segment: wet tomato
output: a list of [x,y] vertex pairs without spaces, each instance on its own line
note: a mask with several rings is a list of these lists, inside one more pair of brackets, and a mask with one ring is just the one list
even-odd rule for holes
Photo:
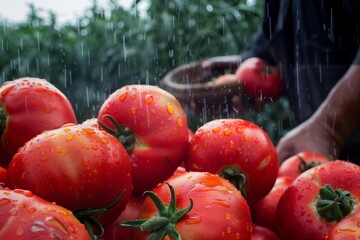
[[25,142],[29,140],[45,130],[58,128],[67,123],[77,123],[74,111],[67,97],[53,85],[44,79],[34,78],[27,77],[5,82],[0,88],[0,134],[1,138],[0,143],[0,165],[7,167],[13,156],[19,148],[25,144]]
[[253,231],[251,235],[251,240],[280,240],[278,236],[272,230],[262,226],[255,224],[253,224]]
[[158,183],[163,181],[169,177],[182,162],[186,156],[188,148],[189,131],[186,114],[177,99],[172,95],[166,91],[156,86],[146,85],[129,85],[119,89],[110,95],[102,105],[98,115],[98,120],[102,128],[109,132],[118,138],[128,151],[132,163],[134,187],[134,192],[142,194],[146,190],[152,190]]
[[242,84],[247,95],[253,98],[260,98],[273,101],[277,99],[282,95],[283,91],[283,80],[281,76],[280,71],[276,66],[269,65],[265,60],[256,57],[252,57],[247,59],[240,65],[235,74],[236,76]]
[[159,184],[154,190],[145,192],[146,196],[142,207],[139,216],[140,221],[126,221],[121,223],[122,226],[137,226],[143,230],[135,230],[134,239],[141,240],[150,239],[149,237],[159,236],[152,239],[182,239],[186,240],[201,239],[213,240],[226,239],[250,239],[252,228],[251,216],[249,207],[246,201],[241,194],[230,182],[216,174],[201,172],[187,172],[180,174],[175,174],[163,183]]
[[274,185],[277,175],[279,165],[277,152],[275,147],[268,135],[257,125],[251,122],[241,119],[217,119],[209,122],[198,128],[190,142],[190,147],[188,156],[185,160],[185,168],[189,171],[205,171],[218,174],[233,183],[242,193],[251,207],[268,193]]
[[303,172],[311,168],[321,164],[324,163],[331,161],[331,159],[324,155],[319,153],[304,151],[306,152],[301,152],[295,155],[288,158],[280,164],[278,175],[280,177],[285,176],[290,177],[294,179],[298,176]]
[[[127,152],[116,138],[104,131],[91,127],[87,127],[80,125],[68,124],[59,128],[43,132],[30,140],[16,153],[9,166],[6,177],[6,185],[10,188],[18,188],[27,189],[39,196],[49,201],[54,202],[72,211],[78,216],[86,216],[91,213],[85,210],[105,209],[115,202],[116,204],[106,211],[97,212],[98,215],[88,217],[94,217],[102,223],[104,227],[114,221],[124,209],[132,193],[132,185],[131,164]],[[117,197],[121,198],[116,202]]]
[[110,226],[105,229],[104,235],[101,240],[115,240],[124,239],[122,240],[132,239],[133,231],[134,233],[134,228],[130,228],[118,226],[119,223],[125,221],[137,219],[140,212],[141,207],[143,203],[144,199],[141,195],[133,194],[129,201],[128,202],[125,209],[120,215]]
[[287,188],[293,181],[293,179],[289,177],[284,176],[277,178],[273,187],[269,193],[263,198],[258,201],[255,205],[252,210],[252,219],[255,224],[265,227],[273,231],[273,232],[277,232],[276,225],[276,211],[279,200],[283,193]]
[[360,178],[360,167],[352,162],[337,160],[321,164],[306,171],[297,177],[282,195],[278,203],[276,219],[278,234],[281,239],[302,240],[304,239],[313,240],[323,239],[335,223],[344,221],[348,217],[359,212],[360,190],[359,186]]
[[353,240],[360,239],[360,214],[359,212],[345,218],[336,224],[332,225],[329,230],[324,239],[327,240]]
[[75,217],[71,211],[63,207],[47,201],[35,195],[30,191],[18,189],[13,190],[5,189],[0,189],[0,224],[1,228],[0,235],[0,239],[11,239],[26,240],[33,239],[40,240],[53,239],[76,240],[89,240],[91,239],[89,234],[82,223]]

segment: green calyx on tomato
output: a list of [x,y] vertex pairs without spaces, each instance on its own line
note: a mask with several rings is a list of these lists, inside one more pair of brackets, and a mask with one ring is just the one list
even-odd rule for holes
[[300,173],[302,173],[316,166],[321,164],[321,162],[314,162],[316,161],[306,162],[299,154],[298,157],[300,160],[300,164],[299,162],[298,169]]
[[338,222],[347,216],[353,211],[355,203],[355,199],[349,192],[338,189],[333,189],[331,185],[327,184],[321,188],[320,187],[319,195],[316,201],[316,209],[321,218],[327,222]]
[[123,221],[117,225],[124,227],[139,228],[144,232],[151,231],[152,233],[148,239],[155,240],[161,240],[167,235],[171,236],[174,239],[181,240],[179,239],[183,239],[176,229],[176,225],[181,218],[189,212],[190,212],[193,206],[193,199],[189,198],[190,202],[189,206],[181,210],[178,209],[176,205],[176,197],[174,189],[170,184],[166,183],[169,187],[171,195],[171,199],[169,205],[167,206],[163,203],[159,197],[152,191],[147,191],[143,193],[151,198],[158,210],[158,215],[151,217],[153,218],[142,220],[135,220]]
[[243,195],[246,199],[248,187],[248,182],[247,175],[242,172],[238,167],[234,166],[230,167],[227,167],[220,171],[219,174],[222,177],[226,179],[232,183],[241,193]]
[[135,140],[135,136],[130,128],[125,126],[120,125],[111,115],[105,115],[102,117],[104,117],[108,118],[115,127],[115,129],[113,129],[103,123],[99,121],[98,122],[98,123],[103,129],[117,138],[123,145],[127,152],[130,153],[133,151],[134,147]]
[[[104,228],[100,222],[96,219],[95,220],[95,216],[100,216],[107,212],[107,211],[115,206],[119,201],[123,195],[125,191],[125,188],[114,201],[107,206],[103,208],[95,209],[80,209],[73,212],[74,216],[82,223],[83,223],[86,229],[93,240],[97,240],[101,238],[104,234]],[[95,233],[93,229],[97,230],[98,234],[95,234]]]

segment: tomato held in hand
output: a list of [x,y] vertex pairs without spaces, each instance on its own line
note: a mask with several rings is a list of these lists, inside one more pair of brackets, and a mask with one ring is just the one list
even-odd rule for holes
[[181,105],[175,97],[166,91],[156,86],[146,85],[131,85],[120,88],[108,97],[101,107],[98,115],[98,119],[100,126],[118,138],[126,148],[129,154],[132,163],[134,187],[134,192],[141,194],[146,190],[151,190],[159,183],[171,176],[171,175],[182,162],[186,156],[188,148],[189,130],[186,115]]
[[74,111],[67,97],[54,86],[50,83],[43,79],[33,78],[27,77],[5,82],[0,88],[0,133],[1,137],[0,144],[0,165],[6,168],[19,147],[21,147],[29,140],[45,130],[55,129],[67,123],[76,123],[76,119]]
[[336,160],[316,166],[306,171],[296,178],[290,186],[285,190],[278,203],[276,221],[278,228],[278,234],[280,239],[303,240],[303,239],[312,240],[324,239],[325,235],[331,228],[336,223],[344,220],[353,214],[357,214],[360,210],[359,206],[360,198],[360,167],[353,163],[346,161]]
[[49,201],[54,202],[74,212],[76,216],[82,216],[87,213],[82,211],[108,208],[111,204],[116,204],[106,211],[98,211],[96,216],[91,215],[105,227],[114,221],[124,209],[132,193],[132,183],[131,164],[127,152],[114,136],[96,128],[79,125],[69,124],[59,128],[43,132],[30,140],[16,153],[9,166],[6,177],[6,185],[10,188],[18,188],[27,189],[39,196]]
[[294,179],[298,176],[303,172],[311,168],[321,164],[324,163],[331,161],[331,159],[322,154],[314,152],[310,152],[306,151],[305,152],[301,152],[293,156],[288,158],[284,161],[281,164],[279,168],[278,177],[286,176]]
[[188,156],[185,161],[185,168],[189,171],[204,171],[212,173],[216,173],[232,182],[242,193],[251,208],[255,203],[266,195],[270,191],[274,184],[276,179],[279,165],[276,149],[266,132],[254,123],[241,119],[217,119],[209,122],[198,128],[190,142],[190,147]]
[[171,176],[166,182],[158,185],[152,192],[145,192],[146,196],[139,215],[139,220],[134,222],[130,221],[122,222],[121,226],[135,226],[140,227],[142,231],[136,230],[134,239],[140,240],[151,239],[148,237],[159,237],[154,239],[165,239],[163,240],[176,239],[192,240],[199,239],[213,240],[226,239],[230,240],[243,239],[250,240],[252,225],[249,207],[239,191],[228,181],[216,174],[212,174],[204,172],[185,172],[185,173]]
[[89,240],[91,239],[83,224],[80,223],[78,219],[74,217],[73,213],[63,207],[47,201],[35,195],[30,191],[18,189],[13,190],[5,189],[0,189],[0,239],[15,239],[19,240],[38,239],[66,239]]
[[247,95],[253,98],[258,98],[260,97],[266,100],[271,100],[273,101],[277,99],[282,96],[283,90],[283,80],[281,76],[280,71],[277,67],[269,65],[266,61],[260,58],[253,57],[247,59],[240,65],[235,74],[243,86]]

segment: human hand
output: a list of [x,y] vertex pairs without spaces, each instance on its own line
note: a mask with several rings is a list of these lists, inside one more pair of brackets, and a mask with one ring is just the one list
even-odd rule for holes
[[323,154],[327,156],[331,159],[336,159],[339,157],[340,145],[336,141],[333,136],[332,131],[325,123],[319,121],[314,117],[312,117],[287,133],[284,137],[281,138],[277,145],[277,150],[280,162],[282,162],[288,158],[299,153],[299,152],[308,151],[315,152]]

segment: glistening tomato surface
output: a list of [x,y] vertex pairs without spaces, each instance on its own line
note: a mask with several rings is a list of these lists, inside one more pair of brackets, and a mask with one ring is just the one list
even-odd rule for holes
[[17,240],[27,240],[31,239],[42,240],[52,239],[75,240],[89,240],[91,239],[83,224],[80,223],[78,219],[76,219],[71,211],[53,203],[47,201],[35,195],[30,191],[18,189],[13,190],[5,189],[0,189],[0,239]]
[[324,163],[331,161],[331,159],[322,154],[314,152],[305,151],[297,154],[288,158],[284,161],[280,165],[278,173],[278,177],[284,177],[282,176],[290,177],[294,179],[298,176],[303,172],[311,168],[321,164]]
[[27,142],[12,159],[7,172],[6,185],[10,188],[20,188],[30,190],[35,194],[49,201],[54,202],[72,211],[84,209],[94,209],[105,208],[115,201],[122,191],[125,191],[116,205],[104,213],[100,219],[105,227],[115,220],[124,209],[132,193],[132,183],[131,166],[128,154],[118,140],[108,133],[95,128],[69,124],[60,128],[44,132]]
[[[174,175],[164,183],[158,185],[153,191],[165,206],[171,206],[164,211],[175,213],[180,211],[189,207],[191,198],[193,204],[191,210],[189,211],[179,219],[170,214],[166,217],[171,221],[170,226],[171,230],[176,230],[184,240],[204,239],[209,240],[229,239],[228,240],[245,239],[250,240],[252,225],[249,207],[239,191],[229,182],[218,175],[202,172],[187,172]],[[147,196],[140,211],[139,219],[150,219],[153,217],[162,217],[151,198]],[[142,240],[148,239],[151,233],[137,230],[133,239]],[[171,204],[171,196],[168,184],[173,187],[176,207]],[[167,240],[172,239],[166,234],[163,239]],[[165,230],[160,228],[158,232]]]
[[359,212],[360,190],[359,184],[360,182],[360,167],[353,163],[345,161],[336,160],[316,166],[306,171],[296,178],[290,186],[285,190],[278,203],[276,220],[279,237],[284,240],[305,240],[314,240],[323,239],[332,226],[337,222],[341,222],[352,215]]
[[266,132],[254,123],[241,119],[217,119],[209,122],[198,128],[190,142],[190,147],[188,156],[185,162],[185,166],[188,171],[205,171],[218,174],[229,180],[242,192],[250,206],[251,207],[271,190],[275,182],[279,165],[277,153],[275,147]]
[[34,78],[27,77],[5,82],[0,88],[0,134],[1,138],[0,143],[0,165],[7,167],[13,156],[19,148],[23,146],[27,141],[44,131],[57,128],[67,123],[77,123],[74,111],[67,97],[54,86],[44,79]]
[[181,163],[185,159],[188,148],[188,125],[186,115],[182,107],[176,98],[166,91],[156,86],[146,85],[129,85],[119,89],[109,96],[103,104],[98,115],[98,121],[103,123],[103,127],[119,139],[127,149],[132,163],[134,187],[134,191],[141,194],[146,190],[152,190],[156,185],[169,177]]

